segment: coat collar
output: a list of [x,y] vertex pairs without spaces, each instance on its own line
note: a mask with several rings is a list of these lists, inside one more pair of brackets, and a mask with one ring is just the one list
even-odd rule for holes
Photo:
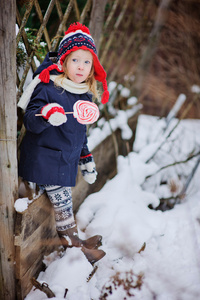
[[[56,79],[56,85],[61,87],[67,91],[71,93],[78,94],[83,94],[89,91],[89,86],[85,83],[78,84],[71,81],[66,78],[59,78],[58,75],[50,75],[50,80],[52,80],[54,82]],[[23,109],[25,111],[29,103],[33,92],[37,85],[41,82],[39,78],[39,75],[37,75],[31,82],[27,87],[19,101],[17,105],[19,107]]]

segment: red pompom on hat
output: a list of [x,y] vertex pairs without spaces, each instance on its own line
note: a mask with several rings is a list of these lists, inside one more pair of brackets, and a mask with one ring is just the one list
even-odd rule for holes
[[90,35],[90,31],[89,31],[88,27],[87,27],[84,25],[78,22],[76,23],[74,23],[70,25],[68,29],[65,33],[65,35],[66,35],[71,32],[76,32],[77,30],[81,30],[83,32],[88,34],[89,35]]
[[65,59],[67,55],[69,55],[72,51],[76,51],[80,49],[90,51],[93,56],[94,76],[96,80],[102,82],[103,87],[104,91],[101,100],[102,104],[108,103],[109,98],[109,94],[106,79],[107,75],[99,60],[97,56],[97,52],[95,44],[89,30],[86,26],[81,24],[78,22],[70,25],[68,29],[65,33],[64,37],[60,43],[58,50],[57,60],[57,64],[54,64],[46,69],[42,71],[39,77],[42,82],[49,82],[50,77],[49,72],[54,69],[60,72],[63,72],[62,66]]

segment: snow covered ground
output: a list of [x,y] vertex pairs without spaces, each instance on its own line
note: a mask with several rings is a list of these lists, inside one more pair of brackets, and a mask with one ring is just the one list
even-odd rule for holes
[[[184,161],[189,154],[198,152],[200,141],[199,133],[200,121],[186,120],[181,122],[164,143],[165,139],[176,124],[177,120],[173,120],[167,128],[165,120],[154,117],[141,115],[138,121],[137,133],[132,152],[126,157],[118,157],[118,173],[113,179],[108,181],[100,191],[87,197],[77,213],[77,221],[82,238],[97,234],[102,234],[104,244],[100,247],[106,252],[106,256],[95,265],[99,266],[90,281],[86,281],[93,268],[79,248],[69,248],[61,259],[55,252],[44,259],[47,269],[39,274],[38,281],[47,283],[56,296],[55,300],[95,300],[99,299],[118,300],[128,299],[157,300],[195,300],[200,298],[200,192],[199,185],[200,169],[199,167],[188,188],[184,199],[172,209],[164,212],[157,210],[149,209],[149,204],[156,208],[159,204],[159,198],[166,198],[171,195],[176,196],[182,189],[197,159],[190,160],[186,163],[173,164],[177,161]],[[33,290],[27,295],[26,300],[40,300],[47,299],[46,295],[38,290]],[[170,163],[172,167],[162,168]],[[173,181],[176,189],[171,189]],[[66,288],[68,292],[64,298]]]

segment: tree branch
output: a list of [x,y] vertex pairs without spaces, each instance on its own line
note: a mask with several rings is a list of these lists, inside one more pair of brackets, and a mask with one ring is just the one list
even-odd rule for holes
[[161,33],[165,23],[166,23],[168,16],[169,8],[171,4],[172,0],[162,0],[160,3],[155,21],[154,26],[149,36],[149,40],[146,48],[138,65],[138,68],[135,82],[133,86],[134,93],[138,98],[140,94],[141,94],[143,89],[144,79],[146,76],[153,58],[157,49],[157,45],[159,41]]
[[180,164],[186,163],[187,162],[195,157],[198,157],[196,156],[200,155],[200,152],[196,152],[198,153],[192,155],[188,157],[184,160],[175,162],[164,166],[162,167],[153,174],[149,175],[145,178],[145,180],[150,178],[151,177],[155,175],[164,169],[166,169],[166,168]]
[[171,130],[166,137],[166,138],[159,146],[154,153],[146,162],[147,163],[154,158],[157,153],[161,148],[167,141],[167,140],[180,123],[181,120],[185,118],[187,114],[192,107],[199,97],[199,95],[196,96],[196,98],[195,96],[191,102],[190,101],[186,108],[183,112],[180,118],[176,124]]

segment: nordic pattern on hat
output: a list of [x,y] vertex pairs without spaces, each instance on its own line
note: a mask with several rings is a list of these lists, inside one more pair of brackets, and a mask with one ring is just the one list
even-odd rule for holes
[[95,44],[93,39],[90,34],[89,30],[86,26],[79,23],[75,23],[70,25],[69,29],[65,32],[65,36],[64,37],[60,43],[58,50],[57,60],[62,64],[63,63],[65,58],[71,51],[75,51],[79,48],[81,48],[87,50],[91,50],[96,54],[98,53],[97,52]]

